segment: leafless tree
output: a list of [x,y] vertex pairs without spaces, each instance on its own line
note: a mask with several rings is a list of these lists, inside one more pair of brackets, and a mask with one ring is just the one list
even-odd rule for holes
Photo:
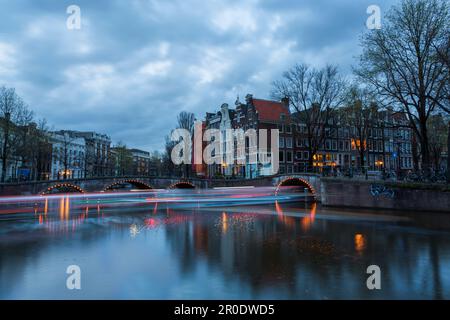
[[439,57],[436,48],[441,48],[448,37],[450,16],[448,2],[444,0],[403,0],[401,4],[392,8],[385,18],[382,30],[372,30],[363,35],[362,40],[363,52],[360,58],[360,63],[355,72],[361,79],[372,86],[380,96],[381,102],[394,106],[406,114],[415,133],[419,140],[423,169],[428,171],[430,164],[429,141],[429,134],[427,124],[428,119],[438,107],[447,108],[444,104],[446,100],[446,86],[448,86],[449,76],[448,65]]
[[84,160],[82,157],[76,154],[71,154],[72,147],[75,142],[76,137],[72,136],[70,132],[63,130],[58,132],[54,133],[54,143],[53,158],[57,161],[62,165],[63,171],[62,177],[65,179],[70,178],[70,171],[72,166],[76,163],[81,170],[81,164]]
[[[447,73],[449,73],[449,79],[450,79],[450,31],[449,30],[445,41],[438,45],[434,45],[437,53],[437,57],[446,67]],[[439,105],[442,110],[448,114],[450,114],[450,80],[447,81],[445,87],[445,91],[444,95],[446,99],[441,103]]]
[[171,154],[172,150],[176,144],[176,142],[172,141],[168,135],[165,138],[165,151],[162,157],[162,161],[163,169],[165,175],[172,176],[177,176],[179,172],[178,172],[179,167],[175,165],[171,159]]
[[[154,151],[150,153],[149,168],[149,173],[151,176],[151,173],[155,172],[156,176],[158,176],[158,177],[163,175],[163,158],[162,154],[158,151]],[[151,170],[154,169],[154,171]]]
[[51,160],[51,145],[49,142],[49,138],[47,134],[48,130],[45,119],[37,122],[31,122],[27,125],[17,127],[16,136],[19,141],[16,143],[15,154],[16,158],[21,158],[22,166],[30,169],[30,178],[33,179],[42,178],[44,173],[49,173],[48,165]]
[[447,136],[447,167],[446,165],[447,171],[447,182],[450,183],[450,120],[448,121]]
[[[195,119],[195,115],[192,113],[183,111],[178,115],[177,120],[179,129],[184,129],[189,131],[191,137],[193,136]],[[183,164],[183,176],[188,178],[189,174],[189,170],[190,164]],[[192,150],[185,150],[191,154]]]
[[447,136],[448,126],[445,119],[442,115],[432,115],[428,120],[428,126],[430,133],[429,138],[430,154],[433,166],[435,170],[441,170],[441,158],[447,143]]
[[335,109],[341,105],[344,99],[344,94],[346,86],[346,81],[340,76],[336,66],[328,65],[323,68],[319,69],[312,68],[305,64],[298,64],[284,73],[282,79],[274,82],[273,87],[272,96],[278,100],[287,97],[294,112],[295,112],[292,121],[306,125],[309,154],[309,166],[312,167],[313,163],[313,157],[322,146],[326,137],[325,133],[325,129],[332,116]]
[[178,115],[177,120],[178,128],[183,129],[185,129],[189,131],[192,136],[194,129],[195,115],[192,113],[183,111]]
[[340,123],[349,128],[350,134],[352,141],[352,147],[359,153],[360,159],[360,165],[362,169],[365,165],[365,155],[366,155],[369,137],[369,130],[376,125],[378,110],[374,97],[366,88],[361,88],[356,85],[352,85],[349,89],[347,94],[345,107],[344,107],[339,110],[340,117]]
[[2,161],[1,182],[4,182],[6,177],[8,163],[12,158],[19,142],[20,142],[20,135],[17,129],[28,125],[32,121],[33,115],[24,102],[16,93],[14,88],[7,88],[3,86],[0,89],[0,116],[1,152],[0,156]]
[[117,169],[117,173],[119,176],[123,176],[130,175],[133,173],[133,159],[131,151],[128,149],[126,145],[121,142],[117,142],[119,143],[112,149],[115,151],[117,159],[116,162]]

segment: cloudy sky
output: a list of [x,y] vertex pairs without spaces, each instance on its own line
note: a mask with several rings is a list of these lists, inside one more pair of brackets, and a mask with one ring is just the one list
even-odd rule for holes
[[[93,130],[111,135],[113,142],[122,141],[129,146],[152,150],[163,148],[164,136],[175,126],[177,113],[184,110],[194,112],[198,118],[218,109],[223,102],[233,104],[237,95],[243,98],[247,92],[259,98],[270,98],[271,82],[279,77],[283,71],[297,62],[305,62],[318,67],[327,63],[338,64],[342,72],[349,74],[358,52],[358,38],[365,28],[367,6],[377,4],[384,13],[396,0],[250,0],[246,1],[186,0],[89,0],[85,1],[37,0],[0,0],[0,86],[14,87],[30,106],[38,118],[45,118],[54,129]],[[81,30],[70,30],[66,27],[67,7],[74,4],[81,8]]]

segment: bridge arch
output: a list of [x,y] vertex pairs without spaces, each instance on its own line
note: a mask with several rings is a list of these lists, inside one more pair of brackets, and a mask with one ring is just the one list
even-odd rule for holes
[[147,190],[153,189],[153,187],[148,184],[138,180],[130,179],[124,179],[126,180],[122,180],[116,181],[112,183],[107,186],[102,190],[103,192],[110,191],[114,189],[114,187],[124,184],[131,184],[131,185],[140,189]]
[[69,183],[59,183],[51,186],[46,189],[39,194],[44,195],[55,193],[52,191],[60,191],[56,193],[72,193],[70,192],[79,193],[86,193],[83,189],[76,185]]
[[279,192],[281,187],[286,186],[298,186],[306,188],[316,197],[317,193],[314,187],[310,182],[303,178],[290,176],[291,177],[286,177],[281,180],[277,185],[275,192],[275,195],[278,195]]
[[167,188],[172,189],[195,189],[196,187],[193,183],[186,181],[179,181],[177,182],[172,184]]

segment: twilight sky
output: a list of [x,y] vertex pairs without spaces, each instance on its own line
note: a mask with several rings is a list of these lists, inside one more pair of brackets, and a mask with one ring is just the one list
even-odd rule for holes
[[[396,0],[249,0],[245,1],[191,0],[85,0],[0,0],[0,86],[14,87],[30,106],[38,118],[46,118],[50,126],[56,129],[93,130],[110,135],[114,143],[120,140],[129,146],[150,150],[163,149],[164,137],[176,124],[176,115],[182,110],[194,112],[198,118],[203,118],[205,113],[216,111],[224,101],[232,106],[238,94],[242,99],[248,92],[259,98],[270,98],[271,82],[281,76],[282,72],[297,62],[305,62],[315,66],[321,66],[327,63],[338,64],[344,74],[350,74],[350,68],[359,52],[358,38],[365,29],[367,7],[372,4],[380,5],[383,14]],[[74,4],[81,8],[81,30],[68,30],[66,26],[67,7]]]

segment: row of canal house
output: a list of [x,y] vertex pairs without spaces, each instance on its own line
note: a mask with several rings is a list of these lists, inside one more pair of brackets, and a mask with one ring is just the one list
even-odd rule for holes
[[[332,117],[325,126],[325,136],[319,149],[315,154],[310,154],[308,143],[308,138],[306,125],[297,119],[298,114],[290,112],[289,102],[287,98],[277,101],[258,99],[249,94],[245,98],[245,103],[237,99],[234,110],[226,103],[215,113],[207,113],[203,122],[203,130],[210,129],[220,129],[222,148],[222,161],[209,165],[193,165],[193,170],[196,175],[209,178],[220,177],[232,177],[249,179],[273,174],[270,165],[266,165],[249,162],[250,155],[257,150],[251,148],[249,139],[245,139],[246,155],[238,155],[237,138],[225,134],[228,129],[241,129],[245,132],[249,129],[267,129],[268,152],[267,156],[271,158],[270,149],[270,129],[279,129],[279,174],[292,174],[305,172],[344,171],[365,169],[375,171],[404,171],[413,169],[412,149],[413,135],[407,121],[403,116],[388,109],[380,113],[377,121],[369,130],[365,141],[366,149],[362,156],[358,149],[359,141],[355,133],[355,128],[343,124],[339,116]],[[236,162],[226,163],[226,154],[231,152],[235,155],[235,159],[245,156],[247,161],[243,165]],[[235,139],[234,144],[227,144],[227,139]],[[232,145],[234,150],[227,150],[227,145]],[[363,155],[364,161],[360,161]]]
[[[91,131],[85,132],[69,130],[59,130],[44,133],[48,139],[41,139],[38,145],[34,146],[35,150],[28,150],[28,154],[22,155],[13,149],[6,165],[4,182],[31,180],[48,180],[71,179],[120,175],[117,168],[117,154],[111,144],[111,138],[107,135]],[[144,176],[155,175],[155,169],[150,162],[150,153],[146,151],[137,149],[129,149],[130,167],[126,174]],[[35,125],[29,127],[37,131]],[[0,161],[0,173],[2,168],[2,161]],[[0,138],[2,133],[0,129]]]

